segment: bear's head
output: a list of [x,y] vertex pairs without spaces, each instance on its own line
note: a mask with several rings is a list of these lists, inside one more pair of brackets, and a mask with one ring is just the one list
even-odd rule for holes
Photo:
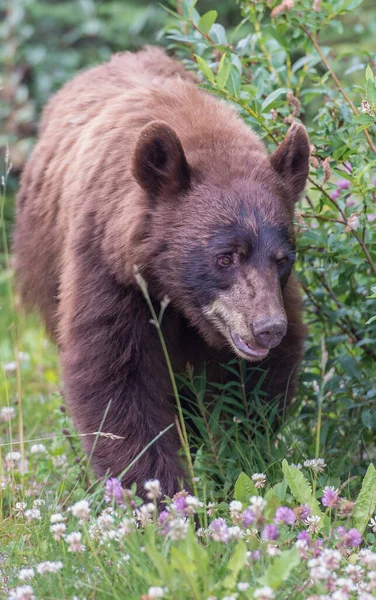
[[304,126],[292,124],[283,142],[268,156],[258,142],[234,146],[234,140],[224,140],[208,151],[190,146],[185,151],[180,139],[168,124],[154,121],[143,129],[138,139],[133,158],[133,175],[143,190],[143,196],[149,207],[147,241],[151,250],[145,276],[152,294],[159,301],[165,295],[170,298],[172,307],[184,315],[191,325],[199,330],[209,344],[221,348],[227,343],[237,355],[253,362],[265,358],[271,349],[279,345],[288,330],[283,293],[295,261],[295,242],[293,222],[294,206],[304,188],[309,170],[309,141]]

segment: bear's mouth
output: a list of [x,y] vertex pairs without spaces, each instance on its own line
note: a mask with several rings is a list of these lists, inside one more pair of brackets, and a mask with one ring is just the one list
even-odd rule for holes
[[241,338],[239,334],[230,331],[232,341],[238,352],[247,357],[251,357],[256,358],[261,360],[267,356],[269,352],[269,349],[265,349],[257,346],[248,344]]

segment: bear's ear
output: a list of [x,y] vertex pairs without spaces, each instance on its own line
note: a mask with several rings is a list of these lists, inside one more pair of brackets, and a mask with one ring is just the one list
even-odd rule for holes
[[190,178],[190,170],[180,140],[172,128],[164,122],[153,121],[142,129],[137,142],[133,157],[132,168],[133,175],[138,183],[150,196],[155,197],[161,193],[175,193],[183,191],[189,188]]
[[270,156],[270,161],[273,168],[283,179],[286,186],[291,194],[294,201],[298,200],[299,196],[304,189],[309,172],[310,145],[308,136],[304,126],[294,122],[289,129],[283,141]]

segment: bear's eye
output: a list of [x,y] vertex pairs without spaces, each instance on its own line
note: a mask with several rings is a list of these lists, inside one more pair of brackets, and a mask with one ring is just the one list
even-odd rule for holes
[[217,257],[217,261],[220,266],[223,267],[228,267],[232,265],[234,261],[234,259],[233,254],[225,254]]
[[289,259],[286,255],[285,257],[278,258],[276,261],[278,266],[281,266],[285,264],[289,261]]

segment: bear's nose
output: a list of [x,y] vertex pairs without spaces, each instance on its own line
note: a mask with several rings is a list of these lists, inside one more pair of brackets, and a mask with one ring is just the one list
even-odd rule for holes
[[253,322],[251,329],[256,342],[263,348],[272,348],[278,346],[285,335],[287,331],[287,321],[276,318],[264,317],[265,318],[260,318]]

